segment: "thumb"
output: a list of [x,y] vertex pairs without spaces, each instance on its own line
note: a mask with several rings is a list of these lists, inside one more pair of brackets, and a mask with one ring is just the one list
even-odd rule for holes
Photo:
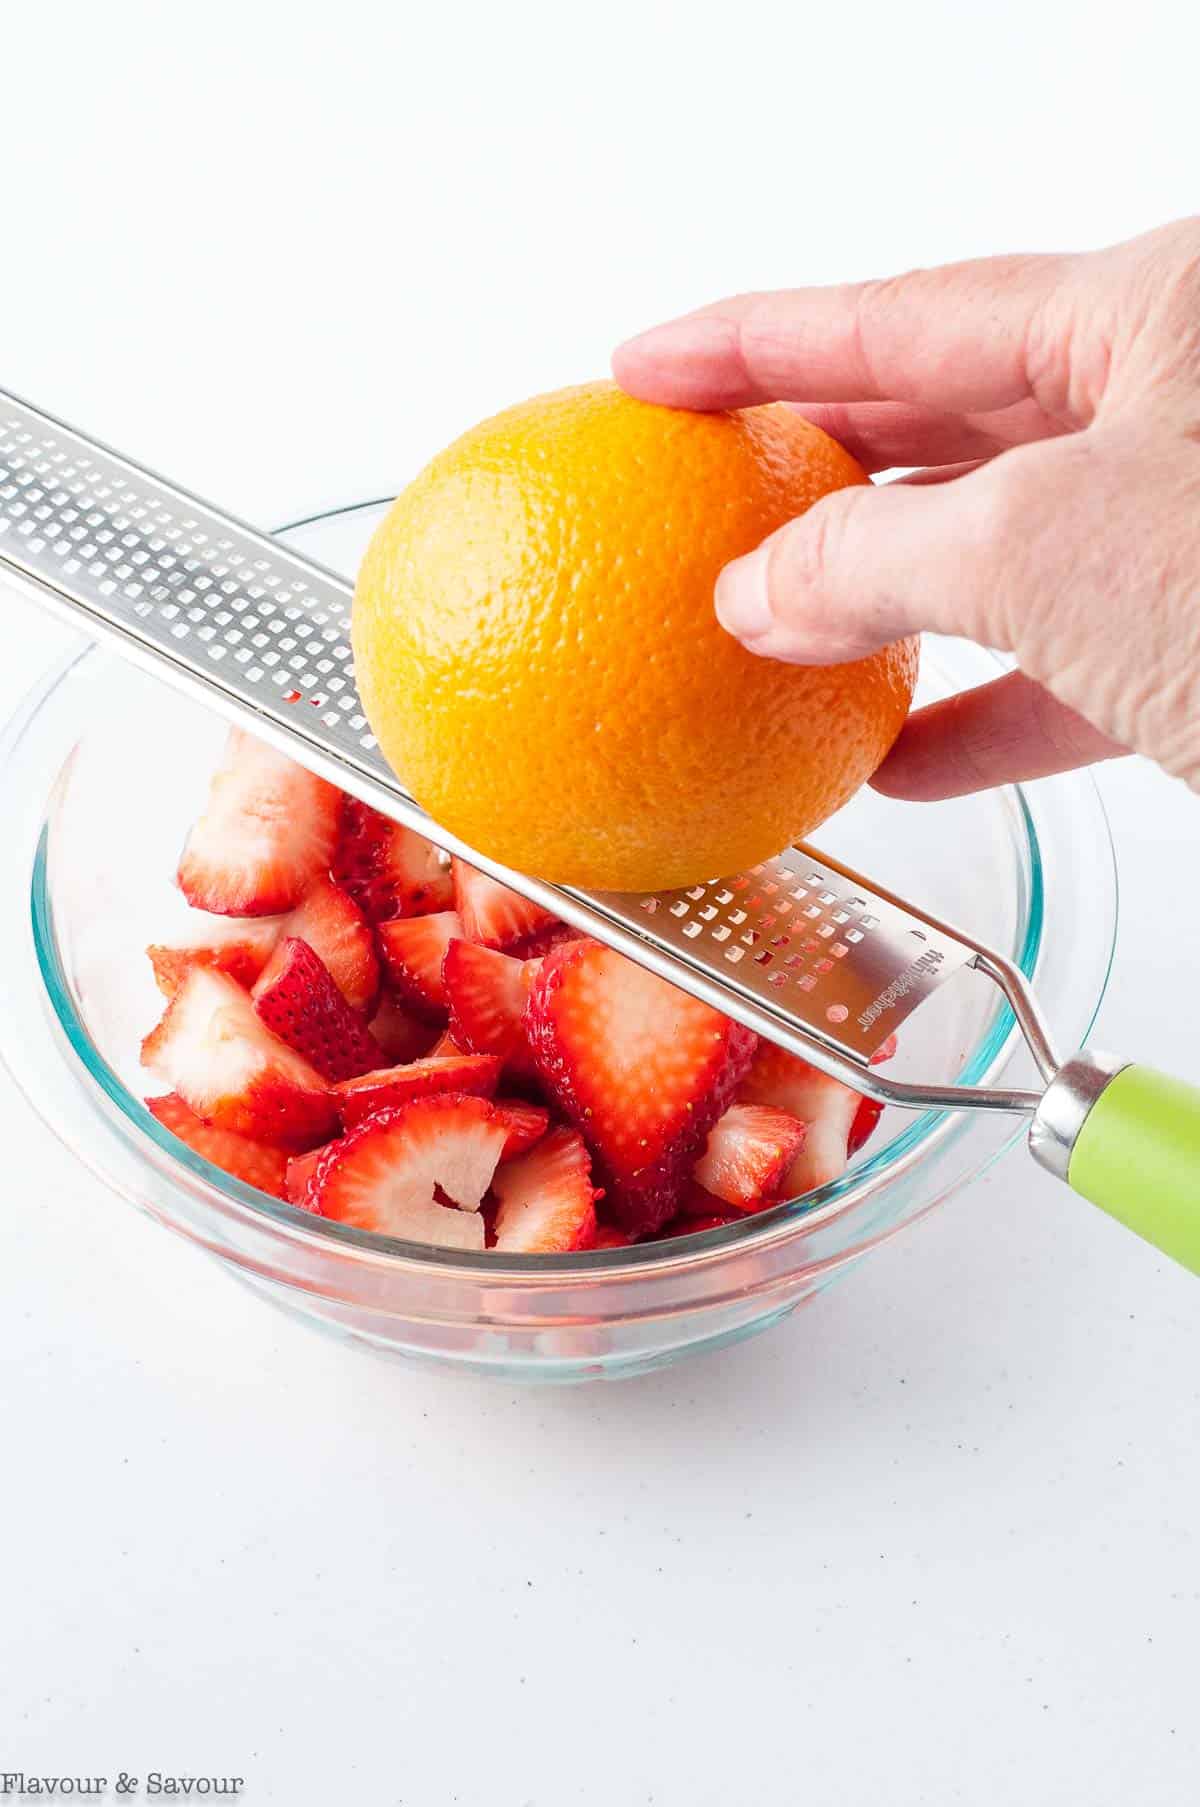
[[714,595],[719,623],[754,653],[791,663],[830,664],[863,658],[894,640],[926,629],[998,643],[984,619],[989,589],[985,549],[991,540],[984,517],[989,501],[989,477],[982,470],[930,488],[903,483],[850,487],[830,493],[720,572]]

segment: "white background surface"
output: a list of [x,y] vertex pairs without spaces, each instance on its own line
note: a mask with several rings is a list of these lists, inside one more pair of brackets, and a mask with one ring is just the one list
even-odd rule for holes
[[[0,1093],[5,1170],[0,1228],[0,1770],[242,1774],[248,1802],[488,1807],[775,1802],[1150,1807],[1200,1800],[1196,1711],[1200,1336],[1196,1284],[1035,1173],[1021,1154],[771,1335],[637,1383],[548,1394],[385,1366],[284,1321],[89,1181],[5,1082]],[[257,521],[391,489],[468,421],[522,394],[603,371],[611,342],[643,323],[731,288],[845,277],[991,250],[1088,246],[1195,206],[1197,31],[1181,5],[1036,4],[504,7],[137,5],[11,9],[4,30],[0,380]],[[1126,893],[1119,957],[1099,1040],[1196,1078],[1198,803],[1131,762],[1104,773]],[[13,615],[0,677],[5,712],[58,643],[54,629]]]

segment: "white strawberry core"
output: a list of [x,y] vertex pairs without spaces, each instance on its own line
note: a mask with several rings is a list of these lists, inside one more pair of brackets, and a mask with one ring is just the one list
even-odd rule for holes
[[198,1110],[241,1092],[267,1067],[288,1077],[304,1088],[324,1089],[319,1077],[305,1060],[268,1031],[257,1016],[245,991],[230,977],[205,967],[191,971],[172,1007],[168,1032],[153,1059],[154,1070]]
[[[418,1101],[407,1107],[398,1122],[365,1138],[344,1157],[330,1182],[336,1190],[338,1220],[394,1236],[460,1248],[483,1249],[485,1228],[478,1209],[493,1176],[506,1135],[505,1124],[482,1105],[477,1115],[456,1109],[453,1115]],[[434,1188],[455,1202],[456,1209],[437,1203]]]
[[861,1100],[860,1094],[843,1083],[800,1060],[781,1061],[772,1053],[765,1066],[770,1078],[759,1084],[757,1062],[739,1091],[742,1099],[769,1104],[789,1111],[807,1125],[806,1140],[787,1176],[787,1191],[795,1197],[841,1176],[848,1163],[848,1140]]
[[[697,1043],[710,1034],[714,1045],[721,1040],[723,1021],[714,1011],[608,949],[604,957],[593,960],[575,1006],[579,1019],[595,1024],[595,1076],[585,1101],[610,1127],[608,1133],[620,1139],[623,1122],[633,1124],[649,1158],[677,1123],[681,1100],[697,1095]],[[629,1153],[635,1152],[631,1133]]]
[[251,889],[262,868],[283,856],[301,872],[316,868],[329,856],[329,820],[319,806],[327,784],[255,737],[235,730],[230,739],[226,765],[214,776],[206,809],[191,831],[184,858],[203,866],[211,866]]

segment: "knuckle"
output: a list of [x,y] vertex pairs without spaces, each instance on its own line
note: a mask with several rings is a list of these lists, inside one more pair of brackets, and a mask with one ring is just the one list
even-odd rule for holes
[[856,491],[848,489],[823,496],[773,543],[768,579],[773,593],[784,597],[819,598],[829,590],[838,564]]
[[768,293],[737,297],[738,310],[734,320],[734,348],[743,379],[750,385],[766,391],[773,390],[779,379],[779,372],[786,367],[790,350],[790,335],[786,319],[782,315],[776,298]]
[[849,538],[852,522],[864,496],[874,493],[866,487],[835,492],[821,498],[802,516],[780,532],[770,544],[767,579],[772,612],[779,627],[815,663],[857,657],[870,648],[863,645],[862,600],[848,579]]
[[[1102,400],[1140,401],[1150,385],[1169,385],[1180,377],[1193,388],[1200,379],[1200,218],[1189,218],[1157,230],[1116,249],[1082,261],[1088,274],[1072,296],[1076,318],[1089,322],[1091,332],[1076,329],[1076,340],[1086,347],[1089,357],[1075,356],[1077,387],[1085,388],[1095,414]],[[1104,306],[1095,309],[1097,272],[1108,280]]]

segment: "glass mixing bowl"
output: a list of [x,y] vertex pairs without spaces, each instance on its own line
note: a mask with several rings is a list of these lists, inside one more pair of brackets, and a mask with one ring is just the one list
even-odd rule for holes
[[[207,1249],[266,1298],[320,1325],[378,1349],[523,1379],[566,1380],[631,1374],[763,1328],[795,1309],[876,1245],[971,1181],[1024,1131],[1023,1120],[995,1114],[885,1111],[876,1132],[838,1182],[726,1228],[631,1248],[566,1256],[466,1255],[368,1235],[303,1213],[231,1179],[174,1140],[145,1110],[138,1044],[162,1008],[142,950],[169,935],[183,907],[171,881],[184,831],[199,806],[225,727],[205,710],[84,643],[38,686],[9,725],[0,764],[0,820],[10,855],[0,887],[7,970],[0,1052],[17,1084],[81,1161],[114,1191]],[[1115,932],[1116,890],[1111,841],[1091,779],[1075,775],[938,805],[902,805],[866,791],[819,833],[818,845],[1008,953],[1033,979],[1063,1047],[1085,1041],[1107,979]],[[1037,1084],[1007,1008],[985,978],[965,972],[948,983],[903,1030],[894,1072],[909,1079]],[[294,524],[283,537],[327,566],[351,571],[386,503],[371,502]],[[929,640],[922,665],[922,701],[988,679],[998,668],[992,656],[965,643]]]

